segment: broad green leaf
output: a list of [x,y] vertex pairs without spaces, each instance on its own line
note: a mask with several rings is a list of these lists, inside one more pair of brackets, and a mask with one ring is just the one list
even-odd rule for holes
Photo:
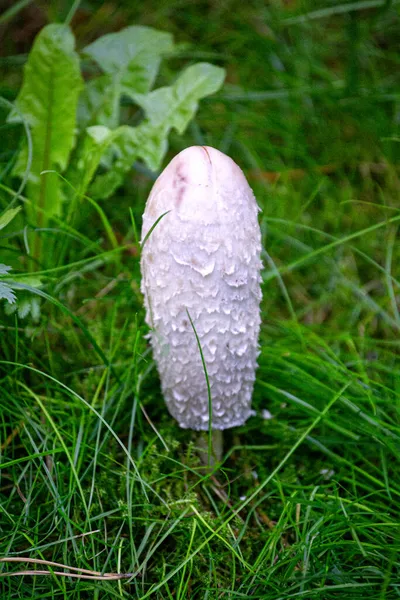
[[146,95],[135,95],[136,102],[145,110],[146,118],[138,127],[121,126],[117,129],[112,144],[112,149],[114,153],[114,161],[110,172],[96,178],[90,192],[94,197],[101,198],[108,197],[122,183],[124,175],[131,169],[134,162],[140,157],[154,172],[159,169],[168,147],[168,135],[173,127],[181,134],[196,113],[200,99],[217,91],[222,85],[225,73],[224,69],[205,63],[199,63],[186,69],[172,86],[160,88]]
[[198,109],[198,101],[202,98],[215,93],[222,85],[225,73],[223,69],[207,63],[199,63],[187,68],[177,80],[173,86],[160,88],[146,95],[135,94],[134,99],[145,111],[149,124],[154,128],[168,129],[175,128],[181,135]]
[[78,121],[80,128],[85,128],[90,125],[102,125],[111,128],[117,128],[119,121],[120,87],[117,81],[113,86],[113,78],[107,74],[89,81],[85,86],[79,100],[78,109]]
[[90,196],[98,200],[102,200],[107,198],[111,196],[123,183],[125,174],[125,171],[121,172],[117,172],[116,170],[111,170],[111,171],[97,176],[94,181],[90,189]]
[[103,36],[85,48],[83,52],[95,60],[102,70],[109,75],[114,76],[120,85],[121,93],[130,95],[136,93],[146,93],[151,89],[158,71],[162,56],[172,51],[173,47],[173,39],[171,34],[155,30],[149,27],[137,26],[130,26],[117,33],[108,34]]
[[[110,158],[105,164],[111,169],[106,173],[98,176],[90,189],[89,195],[96,199],[103,199],[108,197],[122,184],[125,175],[132,165],[139,153],[136,144],[136,140],[131,139],[130,132],[133,128],[126,126],[122,126],[111,132],[109,128],[102,126],[87,127],[85,137],[73,162],[67,172],[66,177],[75,189],[77,198],[85,193],[100,163],[104,164],[104,157]],[[112,155],[108,157],[107,151],[112,148]]]
[[91,124],[99,124],[115,129],[119,123],[119,109],[121,96],[125,95],[132,98],[135,93],[146,94],[151,88],[157,75],[162,56],[172,51],[173,47],[173,38],[169,33],[161,32],[148,27],[132,26],[124,29],[117,33],[107,34],[85,48],[83,52],[92,58],[106,74],[101,77],[94,79],[87,84],[80,100],[79,109],[79,119],[82,127]]
[[[74,38],[69,28],[63,25],[54,24],[44,27],[36,39],[25,66],[23,84],[15,103],[31,128],[33,148],[32,164],[27,187],[27,195],[32,203],[29,216],[33,223],[39,226],[44,226],[52,215],[60,215],[61,203],[63,198],[60,179],[53,172],[41,175],[42,171],[54,170],[63,172],[66,168],[70,154],[75,142],[76,113],[78,98],[82,85],[78,56],[74,50]],[[23,144],[13,174],[22,177],[27,163],[27,145]],[[10,118],[16,121],[21,119],[15,111]]]
[[160,127],[155,126],[147,120],[139,126],[131,131],[130,135],[131,139],[131,144],[135,146],[137,155],[146,163],[151,170],[156,171],[159,169],[168,148],[168,137],[171,127],[167,124]]
[[198,63],[186,69],[178,79],[173,86],[160,88],[147,95],[136,95],[135,100],[145,111],[147,119],[133,131],[132,135],[135,137],[140,156],[153,171],[158,169],[167,150],[169,133],[172,128],[176,129],[178,133],[182,134],[196,113],[200,99],[216,92],[223,83],[225,73],[224,69],[205,63]]
[[116,133],[103,126],[94,126],[86,129],[84,137],[65,177],[75,189],[78,196],[85,194],[90,183],[100,163],[102,157],[114,139]]
[[7,226],[14,218],[18,213],[21,209],[21,207],[17,207],[17,208],[7,210],[7,211],[0,216],[0,230]]
[[137,142],[137,139],[133,133],[137,130],[129,126],[121,126],[114,131],[112,135],[112,162],[108,172],[97,177],[90,189],[90,195],[97,199],[103,199],[109,197],[123,182],[125,175],[132,167],[135,160],[139,157],[140,153]]
[[122,126],[116,130],[116,134],[112,144],[112,148],[114,155],[114,160],[108,173],[97,176],[91,188],[91,194],[100,199],[107,197],[121,185],[127,172],[132,168],[134,163],[137,159],[141,159],[148,165],[151,170],[156,171],[160,168],[161,163],[168,148],[168,135],[171,127],[158,128],[152,126],[147,120],[137,127]]

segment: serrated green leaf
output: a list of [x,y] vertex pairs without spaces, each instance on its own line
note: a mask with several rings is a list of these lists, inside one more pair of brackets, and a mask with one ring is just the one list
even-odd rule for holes
[[85,88],[79,104],[79,120],[82,127],[91,124],[100,124],[115,129],[119,123],[119,112],[120,100],[122,95],[133,97],[135,93],[146,94],[151,88],[157,75],[162,56],[172,51],[173,47],[173,39],[171,34],[158,31],[148,27],[132,26],[124,29],[117,33],[107,34],[85,48],[83,52],[92,58],[106,74],[89,82]]
[[18,213],[21,209],[21,207],[17,207],[17,208],[7,210],[7,211],[3,213],[0,217],[0,230],[7,226],[14,218]]
[[125,172],[117,172],[116,170],[112,170],[107,173],[101,174],[96,177],[90,189],[90,196],[97,200],[102,200],[107,198],[111,196],[123,183]]
[[22,319],[24,319],[30,312],[31,305],[30,304],[30,299],[26,298],[22,300],[21,300],[18,305],[18,316]]
[[187,68],[177,80],[173,86],[160,88],[145,96],[141,95],[135,95],[136,102],[145,110],[147,119],[138,127],[133,130],[132,134],[139,149],[139,155],[153,171],[158,169],[167,150],[169,132],[174,127],[181,135],[196,113],[200,99],[217,91],[223,83],[225,73],[224,69],[205,63],[199,63]]
[[0,299],[4,299],[10,304],[14,304],[16,300],[16,297],[14,293],[9,284],[2,281],[0,281]]
[[132,167],[136,159],[140,156],[140,152],[137,135],[135,133],[137,129],[127,125],[123,125],[114,131],[111,146],[112,155],[111,156],[112,162],[109,166],[110,170],[106,173],[97,176],[93,184],[90,188],[90,195],[99,200],[103,200],[109,197],[123,183],[125,175]]
[[215,93],[222,85],[225,73],[224,69],[207,63],[199,63],[187,68],[177,80],[173,86],[160,88],[146,95],[135,94],[134,99],[145,111],[148,122],[155,128],[175,128],[181,135],[196,112],[198,107],[198,101],[202,98]]
[[78,103],[78,121],[79,125],[82,129],[94,124],[106,126],[110,128],[114,128],[118,126],[119,119],[120,87],[117,80],[113,86],[113,78],[108,75],[104,75],[89,81],[85,86]]
[[39,299],[35,297],[31,297],[31,303],[30,310],[32,318],[34,322],[38,322],[41,314],[40,303]]
[[[135,129],[131,128],[129,135],[131,140],[131,146],[135,148],[135,158],[141,158],[148,166],[152,170],[157,172],[168,149],[168,137],[171,127],[167,124],[162,127],[153,126],[149,121],[145,121]],[[128,161],[126,156],[126,165],[128,165]],[[125,143],[125,148],[129,147]]]
[[3,275],[7,275],[11,269],[11,267],[4,264],[0,264],[0,276]]
[[13,314],[17,311],[18,305],[16,301],[15,300],[12,304],[8,302],[5,304],[4,309],[5,314],[9,316]]
[[105,35],[86,47],[83,52],[95,60],[102,70],[116,79],[121,87],[121,92],[130,95],[136,93],[146,93],[151,89],[158,71],[162,56],[172,51],[173,47],[173,38],[171,34],[159,31],[149,27],[139,26],[132,26],[123,29],[119,32]]
[[224,69],[205,63],[199,63],[186,69],[172,86],[161,88],[146,95],[135,95],[135,100],[145,110],[147,118],[136,128],[125,126],[120,127],[116,130],[112,144],[115,159],[110,172],[96,178],[90,192],[94,197],[104,198],[110,195],[123,180],[124,175],[131,169],[134,162],[140,157],[153,171],[158,170],[168,148],[168,135],[173,127],[181,134],[196,113],[200,99],[217,91],[222,85],[225,73]]
[[132,167],[134,162],[140,154],[136,137],[134,133],[137,129],[127,126],[121,126],[114,131],[112,135],[111,147],[112,151],[112,163],[110,166],[110,171],[104,174],[98,175],[90,189],[90,194],[93,198],[100,199],[104,199],[110,196],[123,182],[124,176]]
[[85,135],[73,160],[67,172],[66,177],[70,184],[75,188],[77,197],[85,194],[88,187],[100,162],[102,157],[112,142],[116,134],[106,127],[102,126],[94,126],[86,129]]
[[[36,38],[25,67],[23,84],[16,100],[17,107],[31,128],[33,148],[32,164],[27,187],[27,195],[32,203],[29,215],[32,222],[43,227],[51,216],[60,214],[62,199],[61,182],[55,173],[40,175],[42,171],[54,170],[63,172],[66,168],[70,154],[75,142],[76,113],[78,98],[82,85],[78,56],[74,50],[74,37],[69,28],[64,25],[53,24],[44,27]],[[23,177],[27,162],[27,145],[23,144],[14,169],[14,174]],[[20,120],[16,112],[11,115],[10,120]]]

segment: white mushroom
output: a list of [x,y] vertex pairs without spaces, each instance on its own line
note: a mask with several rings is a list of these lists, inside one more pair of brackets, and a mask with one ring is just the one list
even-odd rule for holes
[[172,160],[156,181],[148,199],[143,217],[141,270],[142,274],[142,291],[145,297],[146,320],[151,329],[151,342],[161,381],[162,389],[169,411],[181,427],[202,430],[209,429],[209,394],[199,344],[202,350],[210,385],[212,404],[212,428],[220,430],[241,425],[252,415],[251,402],[257,364],[260,311],[261,234],[257,218],[258,208],[254,195],[242,171],[232,159],[212,147],[194,146],[183,151]]

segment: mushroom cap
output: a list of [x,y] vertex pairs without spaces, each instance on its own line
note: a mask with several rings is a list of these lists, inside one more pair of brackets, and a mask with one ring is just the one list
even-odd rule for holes
[[145,298],[146,320],[151,329],[150,338],[161,381],[162,390],[169,411],[183,428],[207,430],[209,426],[209,413],[207,384],[197,340],[188,315],[192,320],[201,345],[211,389],[212,407],[212,429],[222,429],[242,425],[252,413],[251,400],[257,365],[261,291],[261,235],[257,217],[259,207],[243,173],[233,160],[213,147],[195,146],[184,150],[173,159],[157,179],[148,198],[143,218],[142,241],[160,216],[164,214],[144,244],[141,257],[142,289]]

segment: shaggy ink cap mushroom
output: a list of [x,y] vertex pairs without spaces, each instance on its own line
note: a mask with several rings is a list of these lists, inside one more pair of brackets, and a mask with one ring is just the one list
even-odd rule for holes
[[154,356],[159,372],[163,394],[169,411],[183,428],[207,430],[209,426],[208,389],[197,340],[188,316],[192,319],[202,349],[210,384],[212,403],[212,429],[224,429],[241,425],[252,415],[251,400],[257,365],[261,291],[261,235],[257,217],[259,207],[243,173],[233,160],[213,147],[195,146],[184,150],[173,159],[157,179],[147,201],[143,218],[142,241],[159,219],[143,247],[141,260],[142,290],[145,298],[146,320],[151,329],[150,336]]

